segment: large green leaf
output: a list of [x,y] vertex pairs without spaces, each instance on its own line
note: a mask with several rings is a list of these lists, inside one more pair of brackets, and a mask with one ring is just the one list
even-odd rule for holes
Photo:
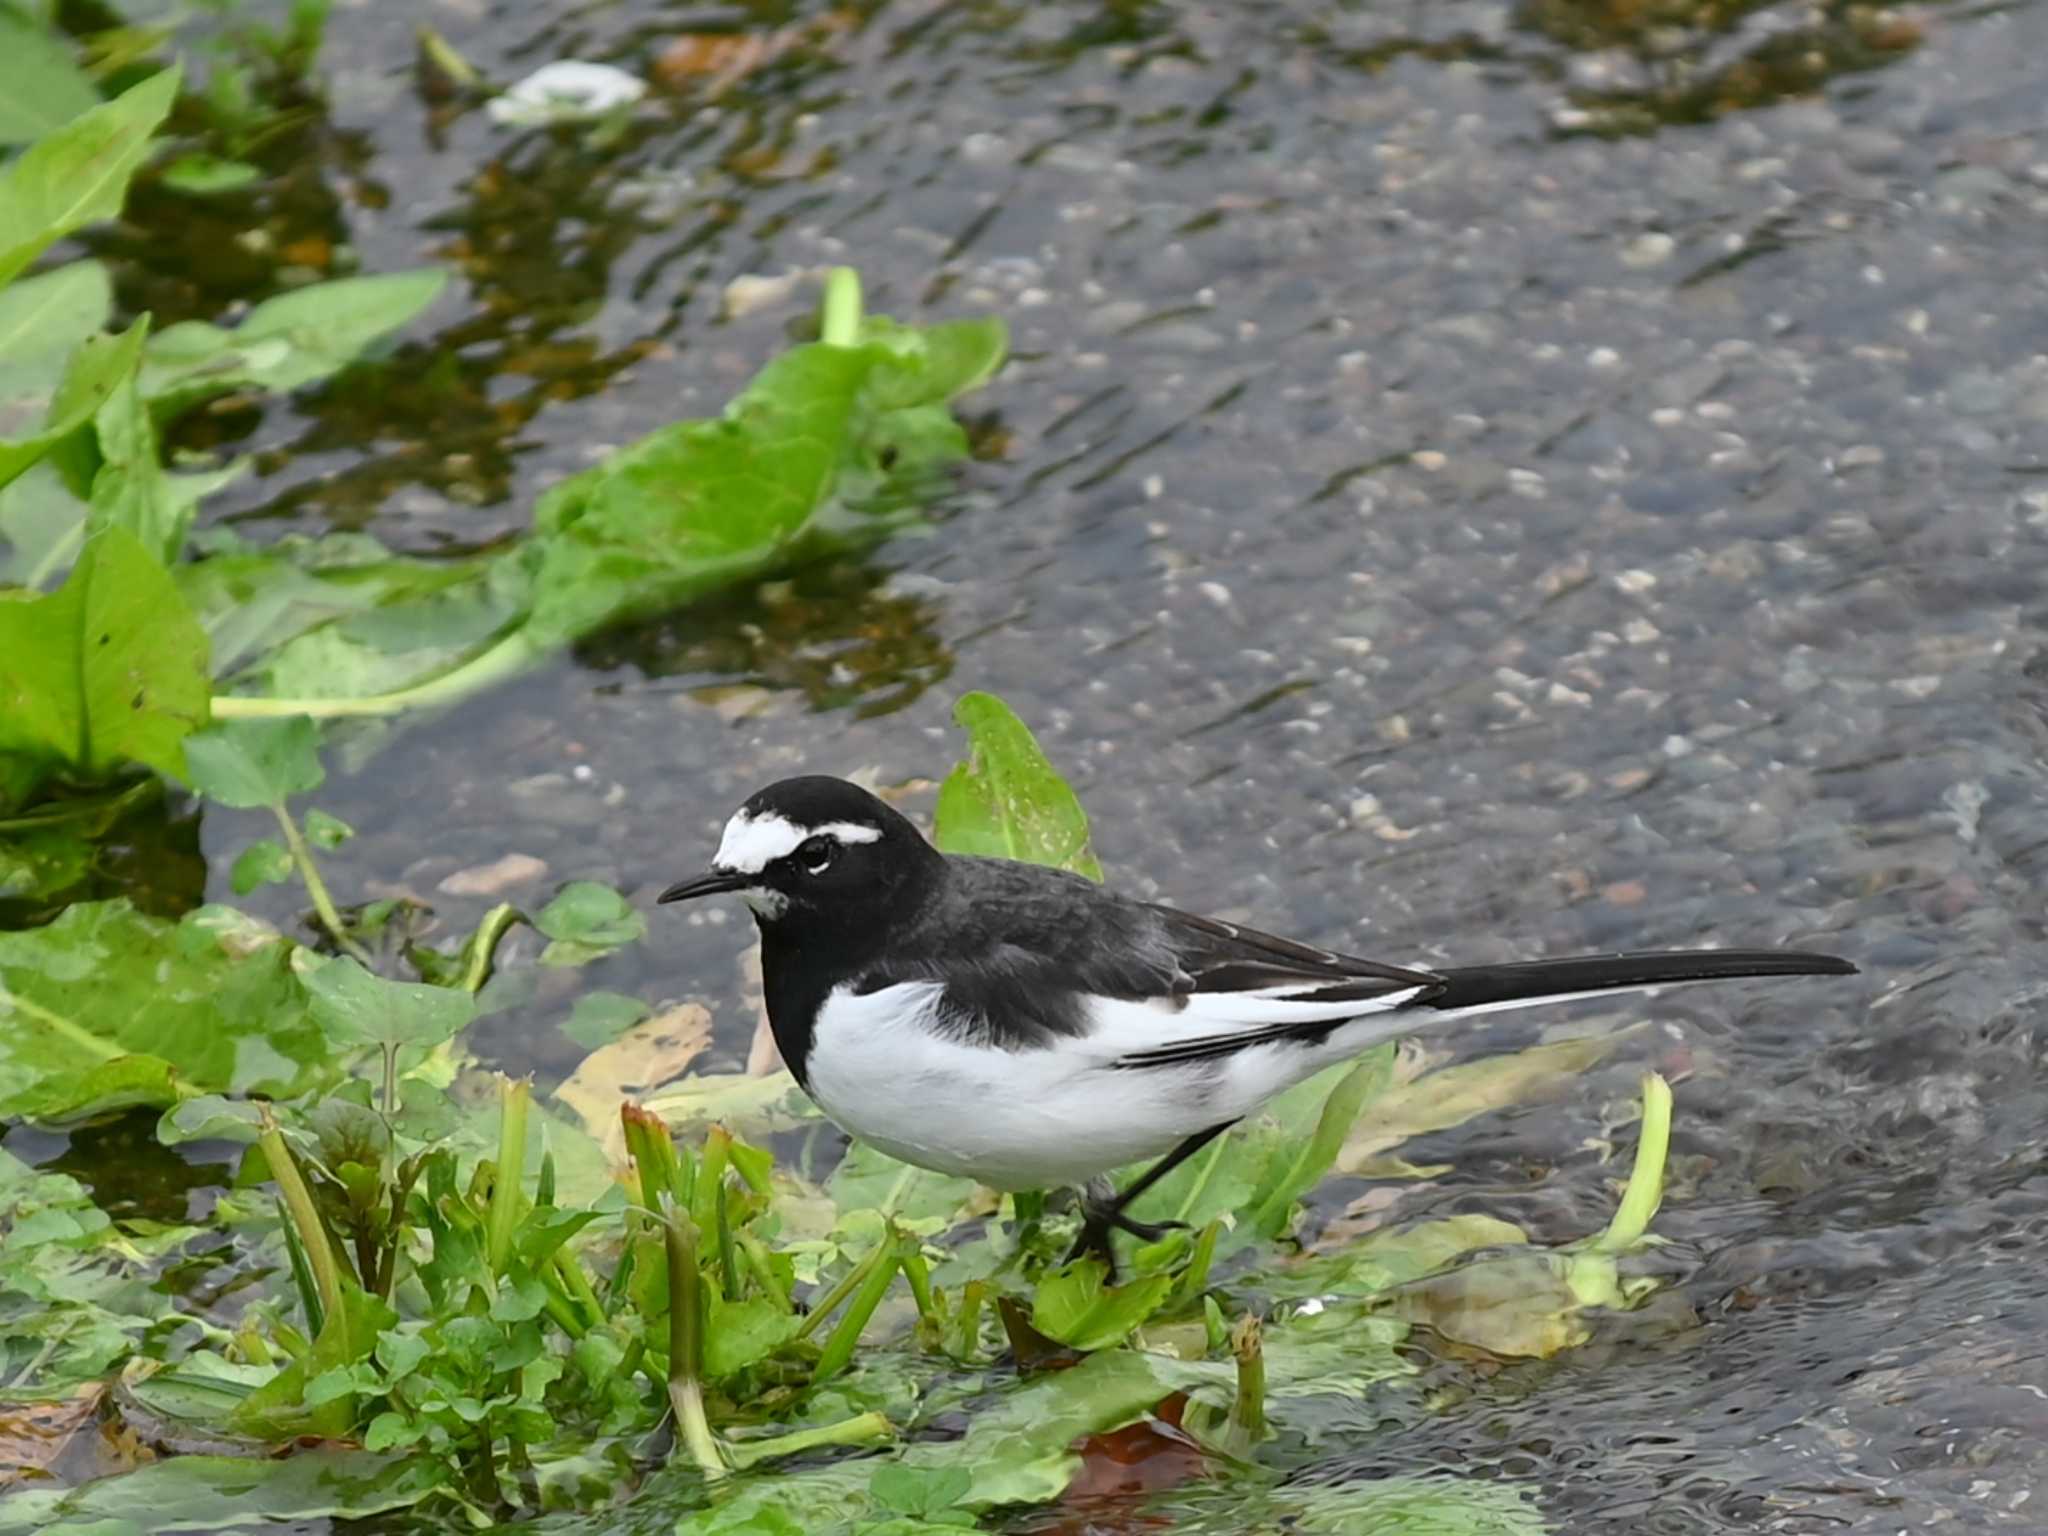
[[[0,370],[0,379],[12,379],[25,361],[68,356],[71,350],[104,327],[112,312],[111,284],[105,268],[95,261],[78,261],[0,288]],[[8,415],[0,415],[0,431],[12,433],[15,429]],[[47,382],[54,384],[57,373],[51,372]]]
[[142,363],[141,393],[160,411],[174,411],[197,400],[233,390],[258,389],[281,393],[327,377],[362,355],[371,344],[410,321],[437,297],[448,280],[444,269],[426,269],[341,279],[309,286],[262,302],[231,330],[201,321],[186,321],[167,327],[152,339]]
[[145,1533],[263,1531],[287,1523],[301,1527],[336,1519],[358,1519],[415,1505],[445,1484],[450,1473],[428,1458],[399,1459],[355,1449],[313,1449],[276,1459],[207,1455],[178,1456],[144,1465],[131,1473],[70,1488],[37,1489],[13,1495],[0,1505],[0,1536],[43,1536],[52,1532],[99,1536],[141,1536]]
[[180,72],[175,66],[141,82],[118,97],[77,116],[27,149],[0,176],[0,286],[13,279],[51,244],[85,225],[114,217],[121,209],[129,180],[148,155],[154,133],[165,119],[177,94]]
[[987,693],[970,692],[955,704],[955,719],[969,734],[969,755],[942,783],[935,815],[935,840],[943,851],[1021,860],[1069,870],[1100,881],[1102,870],[1090,846],[1087,820],[1077,797],[1047,759],[1027,726],[999,699]]
[[[17,435],[0,437],[0,487],[4,487],[95,416],[133,376],[147,330],[146,322],[139,322],[120,336],[96,335],[84,340],[69,356],[60,374],[48,388],[39,391],[33,363],[17,376],[18,386],[29,393],[0,404],[0,429]],[[25,419],[42,407],[40,423]]]
[[[266,557],[238,556],[233,583],[258,595],[265,612],[254,629],[269,652],[239,676],[277,696],[336,702],[322,713],[384,713],[450,701],[512,675],[600,627],[657,613],[810,552],[875,539],[930,495],[940,474],[966,451],[966,438],[946,407],[951,394],[986,376],[1003,354],[1004,329],[990,319],[919,330],[871,321],[858,345],[805,344],[771,361],[720,417],[665,427],[548,492],[536,507],[534,533],[522,546],[457,566],[403,560],[320,571],[313,547],[287,544],[266,559],[334,588],[330,614],[321,615],[318,589],[259,573]],[[364,588],[382,585],[384,591],[365,607]]]
[[304,716],[275,721],[259,720],[223,722],[191,736],[184,743],[192,788],[220,804],[239,809],[255,809],[284,804],[291,796],[318,788],[324,778],[315,726]]
[[221,469],[195,473],[172,473],[162,466],[156,429],[134,373],[129,373],[95,414],[94,428],[101,461],[91,483],[89,528],[121,527],[129,531],[166,567],[177,564],[199,499],[233,481],[248,465],[242,460]]
[[0,8],[0,146],[28,144],[100,104],[100,96],[74,59],[72,49],[60,38],[11,11]]
[[90,541],[63,588],[47,596],[0,601],[0,758],[12,753],[93,779],[134,761],[181,778],[185,771],[182,740],[209,717],[205,635],[182,601],[170,577],[129,532],[111,528]]
[[1049,1501],[1062,1493],[1081,1462],[1073,1444],[1088,1435],[1118,1427],[1144,1415],[1165,1396],[1198,1380],[1228,1381],[1230,1368],[1178,1362],[1128,1349],[1094,1353],[1072,1368],[1031,1379],[975,1413],[964,1436],[947,1443],[913,1445],[902,1458],[912,1467],[963,1468],[973,1483],[959,1502],[972,1509]]
[[209,1091],[256,1091],[279,1096],[306,1086],[329,1061],[329,1051],[291,964],[292,946],[273,933],[205,907],[174,924],[139,913],[125,900],[73,905],[44,928],[0,934],[0,1118],[68,1119],[131,1104],[167,1105],[188,1094]]

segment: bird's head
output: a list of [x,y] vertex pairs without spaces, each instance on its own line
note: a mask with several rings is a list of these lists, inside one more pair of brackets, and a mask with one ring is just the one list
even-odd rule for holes
[[860,786],[832,777],[806,776],[782,780],[754,794],[728,821],[709,871],[665,889],[658,899],[665,903],[725,892],[741,895],[765,929],[784,922],[801,922],[805,928],[862,928],[881,922],[921,896],[943,861],[907,819]]

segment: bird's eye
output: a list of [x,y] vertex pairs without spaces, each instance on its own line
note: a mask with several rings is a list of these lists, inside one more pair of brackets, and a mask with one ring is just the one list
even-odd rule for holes
[[806,872],[813,875],[822,873],[832,862],[838,850],[837,842],[830,837],[818,836],[807,839],[796,851],[797,861]]

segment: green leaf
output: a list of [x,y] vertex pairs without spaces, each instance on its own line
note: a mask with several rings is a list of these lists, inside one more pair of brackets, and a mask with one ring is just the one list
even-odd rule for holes
[[113,100],[82,113],[26,150],[0,176],[0,286],[13,279],[51,244],[85,225],[114,217],[120,211],[129,180],[149,153],[153,135],[168,114],[177,92],[180,72],[175,66],[141,82]]
[[185,777],[184,738],[207,720],[206,639],[164,570],[131,535],[114,528],[90,540],[66,584],[56,593],[29,600],[0,601],[0,756],[15,752],[95,779],[132,760],[179,778]]
[[[147,331],[146,318],[118,336],[96,335],[87,338],[70,354],[62,372],[46,395],[8,401],[0,406],[0,423],[21,434],[0,439],[0,487],[7,485],[92,419],[133,377]],[[30,430],[25,416],[45,397],[48,402],[41,423]],[[38,369],[19,376],[21,386],[33,390]],[[10,426],[18,419],[20,428]]]
[[596,882],[570,882],[534,919],[534,926],[552,941],[540,958],[543,965],[578,965],[639,940],[646,933],[646,917],[618,892]]
[[291,944],[214,925],[206,908],[173,924],[136,912],[126,900],[74,904],[44,928],[0,934],[0,1117],[63,1119],[139,1102],[164,1107],[183,1095],[216,1091],[288,1096],[324,1076],[331,1057],[290,965]]
[[55,1522],[123,1521],[149,1533],[222,1532],[281,1523],[357,1519],[414,1506],[447,1484],[449,1471],[427,1459],[398,1460],[368,1451],[313,1449],[276,1459],[194,1454],[148,1463],[131,1473],[63,1490],[41,1490],[0,1503],[0,1536],[42,1536]]
[[182,1243],[193,1229],[170,1229],[145,1247],[115,1226],[76,1180],[57,1172],[38,1170],[0,1149],[0,1297],[4,1297],[5,1328],[0,1328],[0,1378],[21,1391],[54,1392],[104,1375],[135,1354],[142,1332],[172,1309],[173,1299],[152,1287],[153,1259]]
[[323,850],[333,850],[355,835],[354,828],[318,808],[307,810],[303,819],[305,836],[310,844]]
[[724,1379],[767,1357],[793,1337],[804,1319],[779,1309],[767,1297],[755,1296],[739,1302],[727,1302],[713,1292],[709,1297],[708,1319],[703,1338],[703,1368],[707,1379]]
[[99,105],[101,98],[75,60],[66,40],[10,11],[0,9],[0,146],[28,144]]
[[318,754],[318,732],[313,722],[302,716],[279,720],[237,720],[213,725],[188,737],[185,746],[190,782],[196,791],[225,806],[248,809],[282,805],[290,796],[316,789],[325,778]]
[[[72,351],[103,328],[112,314],[111,284],[105,268],[97,261],[77,261],[0,288],[0,377],[12,382],[31,361],[68,358]],[[15,435],[20,430],[10,407],[0,406],[0,433]],[[47,373],[46,382],[54,385],[57,371]]]
[[935,842],[945,852],[1015,859],[1065,869],[1099,882],[1102,872],[1089,844],[1088,822],[1076,796],[1046,758],[1028,728],[997,697],[973,691],[959,699],[953,714],[969,736],[969,758],[955,767],[941,786],[935,816]]
[[238,856],[231,868],[231,886],[236,896],[246,895],[263,885],[288,881],[294,873],[294,865],[289,850],[274,840],[260,839],[253,843]]
[[[805,344],[771,361],[719,419],[683,422],[661,429],[546,493],[536,508],[533,535],[522,546],[471,562],[426,592],[421,561],[358,570],[357,581],[389,581],[389,593],[368,607],[344,592],[325,616],[304,586],[273,602],[260,626],[265,642],[278,646],[243,676],[279,695],[335,702],[334,712],[382,714],[451,701],[532,666],[554,649],[602,627],[660,612],[795,559],[875,540],[941,488],[940,476],[968,447],[945,405],[951,392],[983,376],[1002,350],[1002,328],[994,322],[965,322],[966,330],[891,328],[856,346]],[[281,592],[286,584],[273,574],[260,583]],[[246,561],[237,579],[256,581]]]
[[561,1026],[563,1033],[587,1050],[596,1050],[611,1043],[633,1026],[651,1015],[652,1010],[639,999],[608,991],[595,991],[579,996],[573,1006],[570,1017]]
[[148,409],[143,403],[136,378],[131,371],[95,415],[94,426],[101,461],[90,486],[91,528],[122,527],[135,535],[167,568],[178,561],[199,500],[238,478],[248,465],[245,459],[218,470],[189,474],[171,474],[161,465],[157,433]]
[[49,458],[44,459],[5,487],[0,487],[0,540],[6,551],[0,558],[0,587],[42,588],[63,575],[83,546],[88,503],[72,492]]
[[1177,1362],[1135,1351],[1109,1350],[1090,1355],[1071,1369],[1032,1378],[974,1416],[963,1438],[942,1444],[918,1444],[905,1451],[902,1461],[913,1468],[965,1470],[973,1481],[958,1503],[972,1509],[1047,1502],[1061,1495],[1081,1462],[1073,1443],[1089,1435],[1118,1427],[1144,1415],[1170,1393],[1196,1382],[1226,1383],[1232,1379],[1229,1367]]
[[188,195],[202,196],[239,189],[261,180],[264,174],[260,168],[243,161],[228,159],[205,152],[193,152],[182,155],[165,168],[158,178],[158,184],[170,190]]
[[1293,1226],[1295,1203],[1317,1185],[1333,1166],[1362,1108],[1385,1091],[1392,1079],[1395,1050],[1391,1042],[1364,1055],[1331,1088],[1318,1117],[1313,1135],[1298,1143],[1291,1154],[1272,1167],[1247,1218],[1256,1232],[1269,1239],[1278,1239]]
[[461,989],[387,980],[373,975],[351,957],[332,958],[306,976],[305,985],[314,1016],[331,1038],[352,1043],[427,1049],[455,1036],[475,1015],[474,997]]
[[152,339],[141,365],[141,392],[159,411],[174,412],[198,400],[237,390],[289,391],[330,376],[359,357],[378,340],[408,323],[433,302],[447,283],[447,271],[438,267],[341,279],[302,287],[259,304],[232,331],[203,321],[186,321],[167,327]]
[[1046,1277],[1038,1285],[1033,1303],[1032,1324],[1041,1334],[1079,1350],[1094,1352],[1120,1343],[1164,1304],[1176,1281],[1169,1272],[1146,1276],[1121,1286],[1106,1286],[1106,1270],[1099,1259],[1087,1258]]

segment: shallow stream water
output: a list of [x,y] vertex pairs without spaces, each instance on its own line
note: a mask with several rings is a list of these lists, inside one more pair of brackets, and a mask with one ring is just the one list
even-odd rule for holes
[[[1394,960],[1473,961],[1630,946],[1800,943],[1853,957],[1856,980],[1706,988],[1609,1016],[1654,1025],[1567,1091],[1408,1150],[1453,1170],[1400,1195],[1401,1214],[1485,1209],[1555,1241],[1598,1227],[1614,1197],[1604,1149],[1650,1065],[1679,1092],[1662,1300],[1554,1363],[1455,1379],[1437,1408],[1351,1424],[1294,1460],[1317,1483],[1432,1469],[1513,1481],[1569,1533],[2041,1530],[2048,1449],[2048,1187],[2041,869],[2048,856],[2048,7],[1720,3],[1100,4],[617,5],[428,5],[420,13],[497,79],[567,56],[647,69],[686,32],[779,38],[747,67],[671,50],[667,84],[613,144],[444,113],[416,90],[411,25],[389,6],[338,6],[321,61],[330,99],[298,180],[238,242],[166,197],[94,244],[121,263],[123,300],[167,322],[270,291],[287,263],[452,264],[463,277],[388,366],[201,428],[260,454],[262,472],[208,506],[250,535],[359,526],[408,551],[477,545],[522,526],[542,488],[667,420],[715,409],[808,312],[812,288],[731,314],[734,280],[851,262],[876,309],[910,320],[995,311],[1012,326],[1014,361],[968,407],[980,453],[932,532],[590,643],[574,660],[399,734],[320,802],[363,832],[329,861],[334,886],[430,899],[459,932],[489,903],[439,886],[514,851],[544,866],[512,900],[585,876],[651,896],[705,860],[724,815],[761,782],[797,770],[934,778],[956,756],[951,700],[971,687],[1008,699],[1079,789],[1112,879],[1146,895]],[[658,912],[651,939],[568,983],[708,1002],[728,1069],[749,1046],[739,914]],[[486,1026],[485,1046],[508,1066],[564,1067],[552,995]],[[1465,1055],[1592,1022],[1585,1010],[1473,1028],[1438,1045]],[[198,835],[216,886],[260,819],[210,811]],[[1232,1529],[1214,1501],[1193,1502],[1185,1529]]]

